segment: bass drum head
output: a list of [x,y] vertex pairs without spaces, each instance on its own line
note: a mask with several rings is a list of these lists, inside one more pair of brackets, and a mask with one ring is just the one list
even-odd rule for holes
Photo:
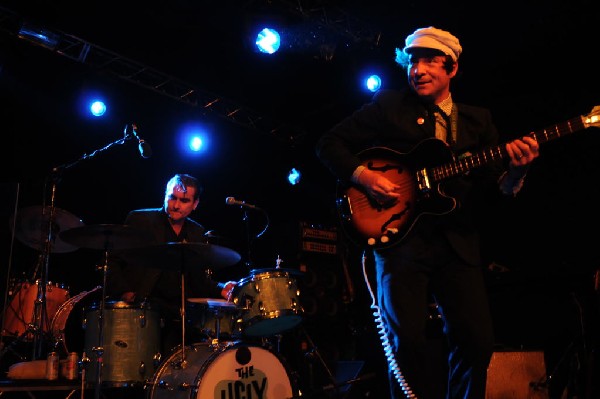
[[[189,398],[202,399],[245,398],[284,399],[299,397],[295,382],[290,379],[290,374],[287,367],[277,355],[268,350],[258,346],[232,342],[226,342],[215,346],[203,343],[193,345],[186,348],[185,358],[187,363],[186,368],[181,368],[181,349],[174,353],[163,364],[154,377],[149,390],[147,398]],[[185,386],[190,386],[190,391],[179,389]]]

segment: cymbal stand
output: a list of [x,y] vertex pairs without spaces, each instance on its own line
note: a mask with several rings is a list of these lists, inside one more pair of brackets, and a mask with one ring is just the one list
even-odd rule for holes
[[[43,332],[47,322],[46,301],[46,294],[48,278],[50,255],[54,238],[55,204],[57,182],[61,179],[56,168],[52,172],[51,177],[52,181],[51,190],[49,211],[47,229],[47,233],[44,248],[42,255],[42,264],[36,300],[34,304],[33,320],[32,324],[33,328],[33,347],[32,360],[36,360],[42,356],[42,340],[40,336]],[[46,206],[43,206],[43,212],[46,212]]]
[[95,399],[99,399],[100,397],[102,381],[104,344],[104,320],[106,297],[107,274],[108,270],[109,248],[110,247],[108,235],[104,247],[104,262],[102,266],[102,276],[103,280],[102,287],[102,292],[98,316],[98,346],[92,347],[92,351],[96,354],[96,378],[95,395]]
[[185,303],[185,273],[182,267],[181,274],[181,302],[180,309],[182,332],[182,344],[180,365],[181,369],[186,368],[187,364],[186,358],[185,335],[185,322],[186,318]]
[[326,373],[328,378],[332,384],[336,384],[335,378],[332,372],[318,350],[317,346],[315,345],[310,336],[304,327],[302,327],[302,331],[308,342],[311,349],[306,352],[305,356],[310,360],[316,357],[319,361],[323,367]]
[[180,269],[181,291],[181,302],[180,306],[181,326],[182,335],[181,340],[182,343],[181,356],[179,367],[183,369],[187,367],[186,355],[185,334],[186,330],[185,327],[186,321],[185,298],[185,254],[183,246],[181,249],[181,265]]

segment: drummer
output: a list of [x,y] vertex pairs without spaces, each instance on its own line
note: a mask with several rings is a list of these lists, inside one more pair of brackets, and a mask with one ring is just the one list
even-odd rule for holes
[[[148,264],[148,259],[122,255],[112,257],[108,268],[106,289],[108,297],[129,303],[138,303],[147,302],[152,306],[156,306],[164,320],[164,326],[162,330],[161,345],[162,354],[166,355],[182,342],[181,307],[182,301],[181,274],[177,264],[172,267],[154,267]],[[125,220],[125,224],[145,231],[153,236],[154,244],[160,244],[176,242],[206,242],[205,228],[188,216],[197,208],[202,187],[196,177],[186,174],[176,174],[167,181],[163,206],[159,208],[140,209],[129,212]],[[201,297],[230,299],[236,281],[215,282],[206,273],[204,268],[211,265],[198,265],[184,269],[185,297]],[[186,330],[186,342],[194,337],[189,338]]]

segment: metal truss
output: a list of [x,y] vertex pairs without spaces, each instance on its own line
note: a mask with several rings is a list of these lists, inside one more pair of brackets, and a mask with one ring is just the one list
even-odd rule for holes
[[[49,46],[41,45],[54,53],[109,73],[121,79],[198,108],[205,113],[211,113],[250,130],[274,136],[281,139],[293,141],[306,134],[299,127],[285,126],[272,119],[266,117],[247,107],[241,105],[219,95],[202,90],[175,77],[69,34],[59,31],[38,27],[57,39]],[[379,32],[365,28],[364,25],[343,10],[335,7],[311,6],[309,1],[296,1],[278,0],[289,10],[356,43],[378,44],[380,36]],[[16,37],[23,22],[20,16],[9,10],[0,7],[0,29]]]

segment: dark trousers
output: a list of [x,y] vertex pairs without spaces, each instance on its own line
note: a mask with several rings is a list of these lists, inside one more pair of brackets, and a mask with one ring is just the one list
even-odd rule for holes
[[493,327],[481,268],[466,264],[458,257],[446,241],[427,246],[428,250],[415,256],[408,251],[391,249],[376,252],[374,257],[376,265],[378,306],[387,332],[389,358],[396,361],[389,362],[390,388],[393,399],[400,399],[414,394],[421,399],[440,399],[431,396],[431,384],[428,380],[428,371],[432,366],[428,364],[427,335],[428,306],[432,298],[437,302],[443,323],[443,331],[447,341],[448,355],[448,376],[447,399],[485,399],[487,370],[493,351]]

